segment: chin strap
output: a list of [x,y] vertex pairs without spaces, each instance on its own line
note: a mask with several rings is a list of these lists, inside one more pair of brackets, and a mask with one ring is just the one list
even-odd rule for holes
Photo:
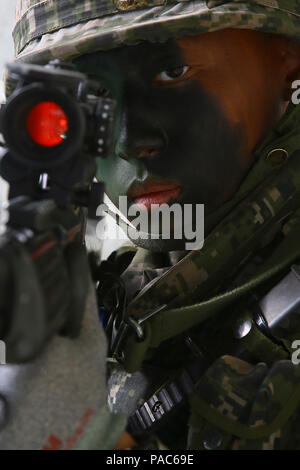
[[[122,340],[115,343],[122,349],[125,368],[132,373],[139,368],[149,348],[156,348],[162,342],[183,332],[200,323],[275,275],[295,261],[300,255],[299,236],[300,226],[295,226],[290,235],[281,244],[261,273],[257,273],[254,278],[230,292],[226,292],[201,303],[194,303],[205,297],[225,279],[231,278],[250,256],[260,248],[266,236],[297,210],[300,204],[300,139],[298,128],[300,118],[298,108],[290,104],[285,115],[271,134],[256,151],[257,161],[242,185],[237,195],[224,211],[234,207],[224,219],[209,235],[202,250],[190,252],[187,256],[164,274],[146,287],[128,306],[125,318],[120,324],[119,335]],[[120,350],[115,352],[120,357]]]

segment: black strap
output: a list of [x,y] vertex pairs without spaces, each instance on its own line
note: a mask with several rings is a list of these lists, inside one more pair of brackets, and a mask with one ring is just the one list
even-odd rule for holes
[[131,434],[136,435],[151,431],[159,425],[163,424],[168,417],[184,403],[193,390],[195,385],[200,379],[207,367],[202,358],[198,358],[181,371],[178,377],[171,381],[161,388],[139,407],[134,414],[129,417],[128,424],[128,430]]

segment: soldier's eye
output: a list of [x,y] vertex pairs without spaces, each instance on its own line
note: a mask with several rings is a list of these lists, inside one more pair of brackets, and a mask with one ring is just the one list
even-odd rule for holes
[[173,81],[178,79],[184,76],[190,69],[190,67],[185,65],[183,65],[178,67],[161,72],[158,76],[159,81]]

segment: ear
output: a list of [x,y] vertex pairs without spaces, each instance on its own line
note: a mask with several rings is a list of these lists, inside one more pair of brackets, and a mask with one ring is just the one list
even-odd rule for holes
[[289,101],[293,92],[292,85],[293,81],[300,79],[300,44],[299,44],[292,40],[288,40],[286,44],[285,65],[285,81],[284,98]]

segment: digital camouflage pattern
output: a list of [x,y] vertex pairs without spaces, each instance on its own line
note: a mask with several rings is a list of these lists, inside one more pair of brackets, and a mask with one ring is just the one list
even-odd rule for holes
[[[243,347],[255,360],[254,367],[234,357],[234,329],[238,318],[249,318],[249,301],[251,292],[261,295],[270,289],[300,256],[299,238],[300,228],[298,209],[300,201],[300,161],[299,108],[290,106],[277,127],[256,151],[257,161],[236,196],[221,209],[224,220],[210,235],[201,251],[188,254],[177,263],[162,254],[159,262],[156,255],[138,250],[136,258],[123,275],[130,298],[146,286],[130,304],[127,313],[139,319],[158,306],[166,306],[164,310],[145,323],[145,341],[138,343],[133,336],[126,338],[125,363],[128,373],[120,366],[113,368],[110,379],[110,404],[114,410],[129,414],[174,372],[183,365],[188,356],[182,345],[182,333],[191,328],[193,339],[211,364],[191,396],[188,439],[181,447],[172,440],[172,429],[168,438],[170,447],[196,449],[300,449],[300,375],[299,368],[291,363],[289,345],[279,346],[254,327],[243,341]],[[98,50],[105,50],[124,45],[134,45],[144,40],[157,42],[176,37],[227,28],[242,28],[283,35],[300,42],[300,3],[296,0],[251,0],[247,1],[206,0],[19,0],[16,26],[13,33],[17,60],[45,63],[54,58],[69,59]],[[275,150],[280,162],[274,165],[270,152]],[[272,243],[280,235],[275,248]]]
[[[295,125],[298,120],[299,107],[290,107],[289,111],[278,124],[277,129],[262,144],[258,150],[258,161],[237,196],[241,201],[211,234],[212,244],[206,242],[202,251],[189,253],[178,262],[166,259],[165,253],[160,257],[145,250],[138,250],[136,257],[122,276],[132,295],[141,292],[131,301],[131,308],[137,318],[144,315],[160,301],[173,305],[175,299],[180,299],[181,307],[163,311],[146,322],[146,337],[144,342],[128,342],[125,351],[128,355],[125,365],[129,373],[118,366],[110,376],[110,402],[114,410],[130,414],[132,409],[153,394],[153,383],[159,388],[171,372],[182,366],[187,353],[180,345],[180,333],[190,334],[211,365],[191,398],[190,428],[187,447],[191,449],[219,448],[224,449],[255,449],[300,448],[300,432],[297,428],[297,418],[300,413],[299,367],[291,363],[291,343],[282,347],[274,343],[255,327],[239,344],[260,364],[254,368],[235,358],[219,359],[222,355],[235,350],[234,332],[238,323],[247,319],[253,323],[249,303],[249,294],[264,295],[300,256],[299,247],[300,226],[299,209],[300,170],[299,161],[299,136]],[[267,157],[273,148],[286,148],[290,157],[274,168]],[[215,273],[212,294],[207,302],[201,302],[209,291],[194,290],[194,285],[203,285]],[[251,239],[254,247],[237,262],[238,248]],[[268,406],[260,399],[268,388],[273,392],[276,386],[276,393],[269,393],[266,399]],[[270,246],[275,235],[280,233],[280,240],[270,252]],[[256,171],[264,183],[253,190],[252,184],[259,181]],[[298,331],[294,331],[295,339],[300,335],[300,324]],[[201,260],[193,269],[193,259]],[[149,364],[157,368],[149,374]],[[219,380],[213,381],[210,374],[215,375]],[[291,204],[292,211],[287,209],[286,203]],[[225,271],[219,270],[224,261]],[[203,268],[209,273],[202,277]],[[280,213],[280,223],[275,222]],[[210,411],[215,406],[215,415]],[[237,273],[232,269],[238,267]]]
[[[276,344],[257,329],[252,320],[252,312],[248,309],[250,297],[246,296],[240,303],[235,299],[216,316],[187,332],[193,339],[211,365],[203,376],[190,399],[189,431],[187,441],[179,447],[172,433],[172,423],[168,430],[169,448],[208,449],[260,449],[264,450],[279,449],[298,449],[300,445],[300,431],[297,425],[300,415],[300,369],[290,361],[292,352]],[[174,372],[182,367],[188,359],[187,351],[182,345],[182,336],[164,342],[158,349],[152,350],[152,356],[148,354],[147,359],[137,373],[128,373],[120,366],[114,368],[109,380],[110,404],[115,411],[129,415],[158,389]],[[140,257],[138,265],[130,267],[124,275],[128,283],[145,282],[145,273],[152,264],[150,254],[144,253],[144,266]],[[239,282],[265,265],[266,259],[263,249],[252,262],[248,262],[234,280]],[[300,219],[298,214],[281,227],[282,244],[294,232],[295,238],[299,240],[300,232]],[[229,355],[225,358],[220,356],[242,346],[257,362],[256,367]],[[238,325],[247,320],[252,322],[252,329],[245,338],[234,341],[234,335]],[[262,293],[268,290],[274,281],[268,286],[263,285]],[[130,280],[129,273],[133,267],[134,274]],[[295,337],[299,337],[300,325],[298,331],[294,331]],[[183,316],[182,325],[184,326],[184,309],[181,309]],[[255,292],[259,295],[260,291],[256,288]],[[292,343],[286,344],[287,349]],[[177,429],[177,423],[172,422]],[[157,276],[161,275],[158,269]]]
[[300,33],[298,25],[300,12],[300,6],[298,0],[252,0],[246,1],[209,0],[79,0],[20,0],[17,9],[17,21],[13,33],[16,57],[21,60],[39,63],[45,63],[54,58],[68,59],[97,50],[104,50],[123,45],[133,45],[145,40],[153,42],[166,40],[171,37],[176,37],[227,28],[246,28],[271,33],[282,34],[300,42]]
[[200,449],[213,450],[217,449],[248,450],[286,450],[299,448],[300,442],[300,431],[297,423],[300,413],[299,405],[300,389],[300,369],[289,361],[278,361],[273,367],[269,368],[263,363],[252,366],[245,362],[230,356],[224,356],[215,362],[209,369],[197,385],[194,393],[190,400],[192,412],[187,449]]

